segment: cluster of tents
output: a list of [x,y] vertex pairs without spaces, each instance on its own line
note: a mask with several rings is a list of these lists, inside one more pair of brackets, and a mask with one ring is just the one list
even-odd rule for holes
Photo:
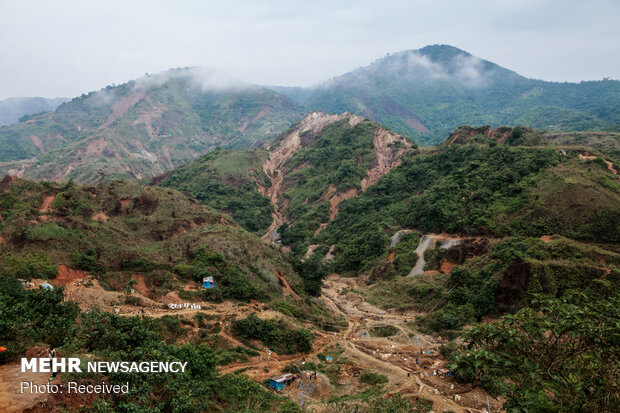
[[200,310],[201,309],[201,305],[197,304],[183,303],[177,304],[173,303],[169,303],[168,305],[170,309],[196,309]]

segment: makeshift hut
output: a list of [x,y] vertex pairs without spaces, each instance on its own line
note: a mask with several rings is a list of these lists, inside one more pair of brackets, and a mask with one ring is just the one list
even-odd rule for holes
[[270,378],[269,383],[270,386],[275,389],[279,391],[285,388],[290,384],[296,379],[295,375],[291,373],[287,373],[276,377]]

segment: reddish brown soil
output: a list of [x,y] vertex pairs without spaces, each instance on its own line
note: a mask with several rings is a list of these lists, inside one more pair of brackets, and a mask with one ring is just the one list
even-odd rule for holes
[[358,192],[356,188],[353,188],[343,193],[336,193],[330,200],[330,220],[334,219],[338,213],[338,209],[339,203],[344,200],[352,198],[357,196]]
[[145,281],[145,275],[143,274],[132,274],[132,278],[136,280],[137,284],[135,285],[135,289],[147,297],[150,297],[150,291]]
[[109,218],[105,213],[101,212],[100,212],[93,215],[92,215],[91,219],[98,222],[101,222],[106,223]]
[[43,385],[47,383],[50,376],[49,373],[32,373],[28,372],[24,373],[21,372],[21,366],[17,363],[13,363],[0,366],[0,411],[4,413],[17,413],[34,406],[38,403],[43,402],[48,399],[48,393],[36,393],[28,391],[21,393],[20,386],[22,381],[32,382],[36,385]]
[[396,251],[392,251],[389,255],[387,259],[387,260],[389,263],[393,262],[396,254]]
[[55,197],[55,196],[51,195],[53,196],[47,196],[45,197],[43,202],[39,209],[40,213],[48,213],[52,211],[51,205]]
[[108,126],[129,110],[133,106],[144,98],[146,94],[146,91],[139,91],[139,92],[131,94],[122,98],[115,102],[112,108],[112,113],[111,113],[103,126]]
[[60,264],[58,268],[58,276],[53,280],[53,284],[64,285],[77,281],[80,279],[86,280],[90,276],[87,272],[67,267],[66,265]]
[[587,153],[583,154],[580,154],[578,155],[579,159],[586,160],[592,160],[596,159],[596,156],[592,155],[590,155]]
[[46,151],[41,140],[38,136],[34,135],[31,135],[30,138],[34,145],[42,152]]
[[441,261],[439,270],[440,272],[445,274],[449,274],[454,267],[458,265],[454,263],[452,263],[446,260],[443,260]]
[[286,295],[291,295],[296,298],[300,299],[299,295],[291,288],[289,283],[287,279],[277,270],[274,270],[277,279],[283,290],[283,294]]

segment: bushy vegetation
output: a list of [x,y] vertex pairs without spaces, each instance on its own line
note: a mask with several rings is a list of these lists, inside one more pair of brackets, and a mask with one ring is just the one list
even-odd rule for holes
[[202,203],[220,211],[228,213],[242,226],[249,231],[262,234],[272,222],[271,214],[273,210],[270,200],[259,193],[257,184],[264,186],[271,186],[270,182],[262,170],[262,165],[265,155],[263,151],[232,151],[216,150],[168,174],[158,184],[165,187],[170,187],[187,193]]
[[580,290],[593,300],[607,300],[617,292],[617,283],[620,278],[620,256],[615,253],[591,247],[561,238],[547,243],[539,239],[514,237],[500,241],[486,254],[467,260],[464,265],[453,268],[446,286],[451,291],[445,298],[445,305],[424,318],[420,324],[432,330],[458,330],[468,323],[481,320],[483,316],[515,311],[527,304],[534,294],[543,294],[554,297],[561,297],[569,290]]
[[[37,183],[9,177],[0,188],[0,233],[6,241],[0,250],[0,274],[16,275],[22,278],[55,278],[59,263],[87,271],[98,279],[107,288],[122,290],[135,273],[142,274],[152,296],[161,296],[176,288],[175,274],[189,282],[201,283],[203,277],[213,276],[217,287],[203,298],[214,300],[230,299],[241,300],[256,299],[267,300],[281,293],[274,274],[276,269],[303,295],[303,288],[292,267],[277,250],[239,227],[229,217],[220,214],[171,189],[147,187],[129,183],[117,183],[86,188],[72,184]],[[45,196],[54,196],[50,211],[40,212]]]
[[4,276],[12,276],[28,280],[35,278],[51,279],[56,277],[58,273],[58,267],[49,256],[42,252],[31,252],[33,253],[15,254],[8,255],[0,258],[0,274]]
[[370,371],[364,371],[358,380],[362,383],[374,386],[387,383],[389,379],[384,375],[380,374]]
[[362,180],[374,159],[373,144],[374,133],[378,125],[369,121],[363,121],[351,128],[348,118],[327,125],[317,136],[301,137],[309,141],[306,146],[298,151],[288,160],[283,169],[285,186],[288,188],[285,194],[290,201],[284,213],[292,224],[284,224],[279,229],[283,244],[290,246],[295,255],[304,256],[309,240],[322,223],[329,222],[329,203],[325,198],[330,188],[342,192],[360,187]]
[[400,276],[407,275],[416,264],[418,257],[415,250],[421,238],[421,234],[417,232],[408,232],[401,235],[400,242],[393,248],[389,251],[394,253],[393,268],[395,274]]
[[328,402],[327,412],[332,413],[381,413],[385,412],[404,413],[426,413],[432,410],[433,404],[430,400],[422,398],[414,401],[411,401],[398,394],[390,396],[386,396],[384,391],[377,387],[373,387],[355,395],[345,395],[333,398]]
[[618,294],[606,300],[594,300],[583,294],[570,294],[561,299],[539,297],[526,308],[495,323],[475,326],[465,337],[465,348],[451,356],[457,380],[480,383],[490,392],[507,397],[503,407],[509,411],[536,411],[555,412],[578,411],[613,411],[620,403],[620,393],[617,379],[620,372],[620,363],[618,347],[620,343],[620,303]]
[[[387,251],[388,240],[386,234],[392,228],[415,228],[423,232],[447,232],[452,233],[537,236],[558,233],[581,239],[602,239],[614,241],[618,235],[620,184],[607,176],[611,173],[598,166],[589,173],[576,158],[576,151],[560,162],[557,151],[550,148],[511,147],[503,145],[453,145],[429,155],[411,157],[387,174],[360,196],[342,203],[337,217],[311,242],[329,245],[337,243],[335,269],[341,271],[357,271],[366,268]],[[583,186],[569,185],[569,175],[576,173],[582,175]],[[571,206],[577,196],[582,207],[577,210]],[[554,181],[545,174],[552,170],[557,177]],[[583,187],[598,189],[586,189],[587,195],[577,193]]]
[[268,347],[279,354],[309,353],[312,349],[313,334],[309,330],[303,329],[296,329],[289,325],[283,320],[264,320],[259,318],[253,313],[244,318],[233,323],[231,330],[236,336],[246,340],[255,339],[261,340]]
[[45,342],[57,346],[64,346],[72,339],[75,326],[75,320],[79,311],[77,305],[73,302],[64,302],[63,289],[50,290],[46,289],[36,290],[24,290],[18,280],[11,276],[0,275],[0,325],[0,337],[2,337],[3,346],[8,349],[4,352],[0,352],[0,363],[11,361],[23,354],[26,349],[40,342]]
[[[428,311],[441,302],[445,297],[445,290],[444,286],[450,276],[442,274],[436,274],[434,275],[425,275],[413,277],[394,277],[387,279],[381,279],[370,285],[356,288],[355,292],[360,294],[370,303],[380,308],[386,309],[409,310],[413,309],[422,312]],[[384,267],[379,266],[379,271]]]
[[296,257],[291,258],[293,267],[302,280],[304,289],[310,296],[319,296],[321,292],[322,279],[330,273],[330,266],[322,261],[322,257],[327,250],[328,249],[322,248],[314,252],[316,253],[308,259],[303,260],[303,261]]
[[336,332],[346,328],[348,324],[346,320],[342,315],[336,314],[325,306],[319,299],[311,297],[302,300],[287,296],[285,299],[275,300],[270,304],[270,307],[289,317],[298,319],[303,322],[312,322],[316,327],[326,331]]
[[223,254],[214,252],[208,248],[199,245],[192,253],[192,260],[191,275],[194,281],[201,283],[203,278],[211,276],[216,283],[217,288],[211,292],[207,291],[206,294],[212,293],[212,298],[217,300],[226,299],[248,300],[251,299],[265,299],[267,296],[267,292],[264,286],[253,283],[251,278],[241,269],[233,265],[227,260]]
[[370,328],[369,330],[372,337],[388,337],[396,335],[399,331],[397,328],[391,325],[388,325],[384,326],[378,326]]
[[[172,374],[109,373],[105,375],[77,375],[65,374],[66,378],[82,382],[92,380],[104,380],[110,384],[120,384],[131,383],[129,394],[113,394],[98,399],[91,407],[84,407],[84,411],[101,413],[132,412],[144,413],[156,410],[186,412],[221,410],[230,412],[245,411],[298,411],[297,406],[265,391],[260,385],[241,375],[219,375],[216,369],[218,364],[235,358],[231,352],[225,353],[217,352],[205,344],[176,346],[165,342],[182,336],[181,320],[171,316],[162,320],[134,317],[122,317],[103,312],[80,313],[75,302],[64,302],[62,290],[24,291],[17,280],[11,277],[0,276],[0,306],[3,316],[0,320],[0,333],[7,351],[0,353],[0,363],[11,361],[23,354],[27,347],[41,343],[51,344],[62,348],[63,353],[73,356],[89,354],[92,360],[135,361],[179,361],[188,363],[184,373]],[[255,355],[252,351],[236,348],[235,353],[239,355]]]

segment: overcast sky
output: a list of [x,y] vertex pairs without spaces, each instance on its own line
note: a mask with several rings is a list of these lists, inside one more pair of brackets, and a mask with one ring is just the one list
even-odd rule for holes
[[606,77],[620,80],[620,0],[440,0],[326,1],[318,0],[230,1],[66,0],[0,0],[0,99],[15,96],[73,97],[85,92],[175,67],[196,66],[216,67],[243,81],[260,84],[310,85],[367,64],[389,52],[421,48],[429,44],[450,44],[529,77],[557,81],[597,80]]

